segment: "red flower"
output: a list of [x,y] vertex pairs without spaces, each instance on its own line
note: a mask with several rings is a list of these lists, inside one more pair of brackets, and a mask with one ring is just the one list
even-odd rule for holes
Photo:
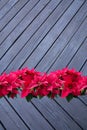
[[[86,93],[87,89],[87,76],[82,76],[81,73],[78,72],[74,70],[75,69],[70,70],[67,68],[53,72],[52,72],[49,74],[43,73],[43,74],[34,70],[35,69],[30,70],[27,68],[20,70],[15,71],[17,72],[12,72],[8,74],[2,74],[0,77],[0,97],[9,96],[13,98],[21,91],[21,97],[27,97],[27,99],[32,97],[36,97],[41,96],[39,97],[48,96],[52,98],[53,98],[57,95],[60,95],[62,97],[66,97],[66,98],[70,95],[74,96],[78,96]],[[27,96],[31,95],[30,96],[30,97]]]

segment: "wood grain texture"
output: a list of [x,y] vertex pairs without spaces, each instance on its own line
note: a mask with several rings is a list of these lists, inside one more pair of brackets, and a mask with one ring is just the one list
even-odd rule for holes
[[[87,75],[87,1],[83,0],[43,0],[14,0],[16,1],[10,0],[5,1],[0,0],[0,19],[1,17],[0,24],[0,73],[14,71],[18,69],[26,67],[27,65],[30,69],[34,67],[37,71],[48,72],[57,70],[67,66],[70,68],[75,68],[79,71],[82,71],[84,75]],[[69,104],[65,99],[57,98],[53,100],[49,99],[46,97],[40,100],[38,99],[34,99],[29,103],[24,100],[26,99],[15,98],[14,100],[5,98],[0,99],[0,130],[42,130],[87,130],[87,96],[79,96],[78,99],[73,99]]]
[[7,130],[13,130],[11,129],[15,130],[24,129],[24,130],[28,130],[30,129],[25,126],[25,125],[15,112],[11,107],[6,101],[5,99],[1,99],[0,102],[0,119],[3,123],[6,129]]
[[12,19],[16,16],[19,11],[21,11],[22,8],[26,5],[29,0],[19,0],[17,4],[15,4],[12,8],[5,16],[6,17],[2,17],[4,18],[0,20],[0,31],[2,31]]
[[0,130],[6,130],[6,129],[0,119]]
[[[16,27],[16,25],[17,27],[19,23],[23,21],[22,20],[26,17],[28,17],[26,16],[30,13],[28,12],[32,12],[31,11],[34,7],[38,1],[38,0],[35,1],[37,2],[31,1],[31,4],[30,1],[26,4],[28,5],[25,5],[21,11],[19,11],[19,12],[10,22],[1,32],[1,37],[0,44],[2,44],[3,40],[4,42],[9,35]],[[36,13],[36,12],[35,11],[35,13]],[[33,16],[32,15],[32,17],[33,17]],[[9,40],[10,42],[10,39]],[[6,42],[7,42],[8,41],[6,41]]]
[[16,111],[21,117],[22,119],[23,117],[23,119],[26,123],[29,128],[33,130],[38,129],[40,129],[45,130],[45,129],[49,130],[53,130],[52,126],[50,126],[49,122],[47,122],[44,118],[31,103],[29,103],[22,99],[18,98],[13,101],[12,99],[9,99],[9,101],[12,105]]
[[[18,51],[19,52],[11,64],[8,66],[7,71],[8,73],[10,69],[11,70],[14,70],[21,66],[25,60],[26,59],[29,57],[34,50],[34,49],[38,47],[38,43],[39,45],[40,43],[44,38],[46,34],[47,35],[52,27],[53,26],[55,25],[56,19],[58,19],[65,10],[67,8],[64,8],[64,11],[61,4],[64,4],[65,2],[64,3],[60,3],[56,10],[54,10],[54,11],[42,25],[35,33],[31,39],[29,39],[29,35],[31,35],[32,28],[31,28],[31,32],[28,28],[27,30],[28,30],[27,34],[25,31],[23,34],[19,39],[19,43],[18,41],[16,45],[15,43],[16,49],[15,49],[17,53],[17,50],[19,50],[22,44],[25,42],[25,46],[23,48],[20,52]],[[27,42],[22,40],[25,39],[25,37],[26,37]],[[65,5],[67,6],[69,2]],[[48,24],[51,22],[53,24]],[[35,27],[33,25],[30,27]],[[53,20],[54,18],[55,17],[55,21]],[[14,48],[13,46],[12,51]],[[34,28],[33,28],[34,30],[36,29]],[[19,47],[16,46],[20,45],[19,46]],[[22,58],[20,58],[20,57],[22,56]],[[58,14],[58,17],[55,16],[57,16]],[[14,64],[17,63],[19,64]],[[25,36],[28,35],[27,36],[27,37]],[[10,52],[12,52],[11,50]],[[21,55],[23,54],[23,56]],[[19,60],[20,59],[20,62]]]
[[0,11],[5,5],[6,4],[7,4],[9,0],[0,0]]
[[[40,61],[38,60],[42,60],[41,59],[49,49],[50,48],[54,45],[54,42],[57,38],[58,40],[59,35],[62,33],[64,28],[66,28],[66,27],[69,23],[71,19],[72,19],[74,15],[80,7],[82,3],[76,4],[75,2],[78,2],[76,1],[74,2],[72,4],[63,15],[52,29],[48,34],[39,45],[32,55],[30,56],[23,66],[24,68],[24,66],[28,66],[29,64],[29,68],[33,67]],[[74,10],[73,12],[73,8],[75,8]],[[33,61],[34,59],[34,63]]]
[[0,10],[0,19],[4,17],[7,12],[9,12],[12,7],[19,1],[17,0],[9,0],[7,4]]
[[82,25],[81,25],[79,29],[74,36],[70,41],[69,43],[59,57],[56,58],[56,61],[52,67],[51,70],[54,70],[64,68],[66,65],[67,67],[67,63],[68,64],[70,60],[81,45],[86,37],[87,35],[86,31],[87,32],[86,24],[87,26],[87,18],[86,18]]
[[[40,70],[43,71],[47,71],[48,69],[49,68],[50,68],[57,58],[58,57],[60,56],[62,52],[68,44],[69,42],[75,34],[83,22],[87,14],[87,12],[86,14],[87,10],[86,5],[83,5],[82,7],[72,20],[62,33],[59,37],[55,42],[54,44],[50,49],[45,55],[43,59],[36,65],[37,70],[39,70],[39,67],[42,66]],[[58,49],[55,49],[56,48]]]

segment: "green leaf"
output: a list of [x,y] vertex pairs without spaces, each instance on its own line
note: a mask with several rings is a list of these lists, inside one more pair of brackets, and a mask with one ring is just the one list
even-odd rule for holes
[[81,92],[81,95],[85,95],[87,90],[87,89],[83,89]]
[[11,94],[10,92],[7,96],[9,99],[11,95]]
[[51,92],[46,96],[49,98],[51,98],[52,94]]
[[66,99],[69,103],[73,98],[73,95],[71,94],[69,94],[66,98]]
[[38,99],[42,99],[44,97],[39,95],[37,97]]
[[32,94],[28,94],[30,95],[26,96],[26,99],[28,102],[31,101],[32,97],[33,98]]
[[2,98],[1,96],[0,99]]

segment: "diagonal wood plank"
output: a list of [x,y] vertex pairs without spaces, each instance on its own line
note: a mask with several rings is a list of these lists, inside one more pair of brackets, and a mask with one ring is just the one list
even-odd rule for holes
[[[75,2],[73,3],[72,4],[67,10],[65,13],[61,18],[52,29],[48,34],[43,40],[34,52],[24,64],[23,67],[28,66],[29,66],[30,69],[32,65],[33,68],[39,61],[43,56],[49,49],[50,48],[53,46],[55,40],[58,39],[59,35],[63,32],[64,28],[66,28],[66,27],[69,23],[77,11],[81,6],[83,2],[81,1],[82,2],[77,4],[76,5],[77,1],[73,1]],[[74,10],[73,12],[73,8],[75,8]],[[43,50],[43,51],[41,50],[42,48]]]
[[82,43],[83,41],[86,37],[87,33],[86,34],[87,30],[86,26],[87,24],[87,18],[86,18],[82,25],[81,25],[79,29],[75,35],[70,41],[70,43],[69,43],[61,54],[60,56],[56,57],[56,61],[52,67],[51,68],[52,71],[63,68],[66,66],[67,66],[68,63],[73,56],[74,54],[78,49]]
[[[82,73],[87,76],[87,59],[86,59],[85,63],[82,69],[80,70]],[[80,99],[87,105],[87,96],[86,95],[85,96],[83,96],[82,97],[80,96]],[[86,42],[87,42],[87,39]],[[86,58],[87,58],[87,57]]]
[[[23,37],[22,38],[20,37],[17,42],[15,43],[14,46],[11,47],[11,49],[6,53],[6,57],[7,55],[12,54],[12,57],[10,57],[8,55],[9,61],[7,65],[10,63],[11,60],[15,57],[16,53],[19,53],[20,49],[25,45],[24,43],[25,43],[25,37],[26,37],[26,39],[28,39],[29,35],[31,36],[32,33],[30,32],[33,31],[34,29],[31,28],[31,31],[30,30],[28,30],[29,32],[23,34]],[[32,43],[32,44],[30,44],[30,42],[27,44],[28,46],[31,45],[32,47],[36,47],[38,45],[38,43]],[[1,55],[4,52],[2,51],[4,48],[1,47],[0,53],[1,52]],[[42,13],[43,13],[43,15],[41,14],[43,17],[44,13],[46,14],[46,12],[43,11]],[[38,24],[38,18],[37,18],[37,24],[36,25],[39,26],[39,24]],[[49,16],[49,14],[51,12],[47,13],[47,16]],[[1,59],[4,60],[5,56]],[[45,20],[47,17],[46,18],[44,17],[43,20]],[[16,53],[13,52],[13,50],[16,52]],[[46,25],[48,25],[47,23]],[[20,46],[18,47],[18,45]],[[4,66],[2,66],[4,68]],[[32,27],[33,27],[33,24]],[[42,22],[41,23],[42,24]],[[35,29],[37,29],[35,28]],[[50,29],[48,28],[48,29]],[[49,7],[49,6],[48,6]],[[56,12],[57,13],[57,12]],[[56,15],[55,15],[56,16]],[[40,16],[41,17],[41,16]],[[54,23],[54,22],[53,22]],[[27,36],[27,37],[26,36]],[[36,38],[36,37],[35,38]],[[30,48],[31,49],[31,48]],[[28,51],[29,51],[29,50]],[[13,53],[13,54],[12,53]],[[11,56],[11,55],[10,56]]]
[[0,119],[0,130],[6,130],[6,129]]
[[[65,49],[62,54],[63,57],[61,57],[61,56],[57,58],[57,60],[54,65],[53,64],[52,70],[58,69],[66,66],[70,59],[72,58],[71,55],[73,56],[79,47],[82,43],[86,36],[87,28],[86,29],[87,21],[87,20],[85,20],[82,26],[85,28],[81,30],[83,31],[80,31],[81,27],[79,30],[76,35],[77,36],[74,36],[70,42],[69,46],[66,48]],[[85,113],[87,112],[87,108],[81,101],[77,100],[74,99],[68,106],[68,103],[65,101],[60,99],[56,99],[56,100],[69,114],[73,117],[75,121],[79,123],[82,128],[82,129],[86,129],[87,128],[86,123],[86,122],[83,121],[86,120],[87,120],[87,115]],[[78,114],[81,113],[80,112],[84,114],[82,115]],[[67,61],[66,63],[66,59],[67,57]],[[78,110],[77,108],[78,105]],[[66,53],[67,51],[67,55]]]
[[[3,43],[10,34],[19,24],[26,16],[27,18],[27,16],[37,4],[38,4],[39,0],[37,0],[34,2],[33,0],[31,1],[30,1],[26,4],[28,5],[25,5],[21,11],[12,19],[9,23],[1,32],[0,36],[1,38],[0,45]],[[9,41],[11,40],[10,38]],[[38,6],[38,8],[39,8],[39,7]],[[8,40],[8,39],[7,38],[7,40]]]
[[18,99],[14,99],[14,101],[11,99],[9,99],[9,101],[12,105],[16,112],[19,113],[19,114],[23,119],[29,127],[31,130],[37,130],[35,129],[42,130],[46,130],[44,129],[48,130],[52,130],[55,128],[51,127],[53,126],[48,123],[50,122],[44,119],[44,118],[30,102],[29,103],[27,102],[23,99],[17,98]]
[[6,5],[4,4],[8,4],[6,3],[10,0],[0,0],[0,10]]
[[[49,65],[49,69],[50,68],[57,58],[55,57],[59,57],[57,56],[61,55],[62,51],[64,50],[65,46],[67,46],[72,37],[74,37],[75,34],[81,25],[85,18],[87,14],[86,11],[87,13],[87,9],[85,5],[85,3],[76,15],[69,24],[59,37],[55,42],[55,43],[45,55],[43,59],[36,65],[37,70],[39,70],[40,65],[41,66],[43,66],[40,70],[41,71],[47,71]],[[46,60],[46,64],[45,62]],[[58,49],[55,49],[56,48]],[[44,66],[43,65],[44,63]]]
[[[74,34],[75,32],[79,27],[81,23],[84,19],[86,15],[86,12],[87,12],[87,8],[86,8],[86,5],[82,6],[82,7],[70,23],[67,28],[64,30],[64,32],[63,31],[59,38],[57,39],[56,44],[53,45],[53,47],[49,50],[49,52],[45,55],[45,58],[43,58],[39,65],[37,66],[37,70],[39,70],[38,68],[39,68],[39,66],[43,66],[40,70],[42,71],[46,71],[46,68],[48,68],[48,66],[50,66],[54,62],[56,55],[60,54],[60,52],[61,52],[65,45],[67,45],[68,42]],[[22,51],[16,56],[16,58],[11,62],[11,64],[8,66],[8,68],[6,69],[7,72],[11,71],[11,70],[16,70],[17,68],[20,67],[21,64],[23,64],[24,60],[30,55],[30,52],[32,52],[32,50],[36,44],[37,42],[35,40],[32,41],[30,40],[29,43],[31,43],[31,46],[29,46],[29,44],[26,45],[22,50]],[[41,38],[41,36],[40,36],[41,33],[39,33],[38,35],[37,34],[35,38],[37,39],[37,37],[40,37]],[[58,48],[54,51],[54,48]],[[34,39],[34,36],[31,38]],[[44,64],[46,60],[46,64]],[[43,64],[45,65],[43,66]],[[47,28],[45,29],[46,30]],[[47,27],[49,27],[47,26]],[[71,30],[69,31],[69,30]],[[34,44],[32,45],[32,44]],[[53,54],[51,55],[51,54]],[[85,14],[85,15],[84,14]],[[56,15],[55,15],[56,16]],[[44,27],[45,28],[45,27]],[[42,30],[43,31],[43,30]],[[67,34],[67,35],[66,35]],[[59,43],[59,44],[58,43]],[[24,54],[24,55],[23,54]],[[23,55],[23,56],[22,55]],[[15,67],[14,67],[15,66]]]
[[19,129],[24,130],[29,130],[29,127],[26,126],[14,111],[13,109],[12,111],[12,109],[8,103],[7,103],[5,99],[0,99],[0,119],[3,123],[6,129],[7,130],[21,130]]
[[[27,4],[26,3],[20,11],[19,19],[17,19],[18,13],[11,19],[12,22],[14,18],[14,26],[12,31],[10,33],[10,25],[8,32],[4,32],[6,37],[2,36],[3,42],[1,42],[0,51],[0,55],[2,55],[2,59],[0,59],[0,69],[1,73],[4,71],[9,72],[9,71],[18,69],[26,66],[30,66],[30,68],[34,67],[38,70],[45,71],[50,71],[55,70],[64,66],[68,65],[69,67],[76,66],[76,68],[82,70],[86,75],[87,61],[86,45],[87,39],[85,42],[84,40],[87,36],[87,27],[86,29],[87,23],[87,9],[87,2],[75,0],[76,1],[70,0],[71,1],[66,0],[62,0],[56,1],[52,0],[46,4],[39,14],[31,23],[29,26],[27,26],[28,22],[25,22],[26,16],[30,17],[30,12],[28,16],[28,10],[29,12],[28,6],[29,2],[33,2],[33,0],[30,0]],[[87,130],[87,124],[86,122],[87,118],[86,114],[87,110],[87,106],[86,104],[87,99],[79,96],[79,100],[72,100],[72,102],[68,104],[65,100],[58,98],[60,99],[51,100],[45,97],[41,100],[33,99],[31,103],[28,103],[18,97],[19,98],[14,100],[5,98],[6,99],[1,99],[0,106],[0,119],[6,127],[7,130],[21,129],[42,130],[48,129],[49,130],[55,130],[59,129],[64,130],[64,129],[71,130],[75,129],[76,130]],[[39,4],[38,0],[33,8],[32,6],[31,13],[35,7]],[[18,3],[11,7],[10,10],[13,10],[14,6],[16,7],[20,1]],[[4,19],[11,11],[7,12],[3,18]],[[10,20],[5,27],[3,30],[10,24]],[[4,128],[1,124],[0,126],[1,129]],[[77,59],[79,59],[79,64],[77,63]],[[65,59],[61,59],[62,56]],[[25,7],[28,7],[24,10],[24,9]],[[21,20],[20,22],[20,18],[22,18]],[[22,25],[22,21],[24,21]],[[21,26],[24,25],[24,27]]]
[[[16,50],[21,48],[26,44],[22,43],[24,44],[20,43],[20,39],[22,38],[19,38],[20,33],[23,34],[21,33],[25,33],[24,32],[32,23],[35,19],[36,19],[36,23],[38,24],[36,24],[38,28],[39,25],[38,20],[40,20],[35,18],[39,18],[37,16],[39,15],[49,3],[49,0],[45,1],[44,5],[41,1],[41,3],[37,3],[39,4],[35,7],[37,8],[34,8],[33,13],[32,11],[29,15],[28,13],[28,17],[22,21],[19,25],[14,31],[7,39],[1,46],[0,49],[2,50],[3,47],[3,51],[1,51],[0,57],[2,57],[4,55],[5,51],[9,49],[12,44],[12,47],[16,48],[14,47],[15,45],[17,49],[15,50],[18,51]],[[18,43],[17,42],[19,42],[19,44],[23,44],[19,47],[17,47]],[[43,11],[43,15],[47,14],[48,16],[49,11],[48,13],[44,12]],[[31,33],[30,34],[29,32],[30,36],[32,36]],[[42,19],[41,15],[40,14],[41,19]],[[29,30],[34,31],[32,29]],[[9,38],[12,37],[12,39]],[[25,41],[24,39],[23,43]],[[40,5],[40,9],[39,7]],[[16,41],[16,45],[15,44]]]
[[[87,59],[87,50],[86,52],[87,48],[87,38],[80,46],[74,55],[74,56],[68,66],[70,68],[74,68],[72,67],[76,68],[77,71],[81,70],[80,69],[83,65],[83,64]],[[85,33],[87,34],[87,29]],[[86,27],[86,26],[85,25],[85,27]],[[83,52],[84,52],[84,53],[83,54]],[[77,61],[77,59],[78,59],[78,60]],[[86,73],[87,73],[87,72],[86,71]]]
[[[70,104],[69,106],[68,104],[65,100],[58,98],[60,99],[56,99],[56,103],[60,104],[61,107],[64,108],[64,109],[75,121],[80,127],[81,129],[85,129],[86,130],[87,126],[86,127],[86,122],[83,121],[87,120],[87,116],[85,114],[87,112],[87,108],[83,103],[78,100],[73,100]],[[87,55],[86,51],[87,49],[86,50],[87,45],[85,43],[84,46],[82,46],[81,50],[78,51],[82,52],[86,52],[84,54],[84,59],[83,57],[84,61],[87,57],[86,55]],[[40,106],[40,104],[39,104],[35,102],[33,103],[36,103],[36,107],[37,105],[38,104],[38,109]],[[84,114],[82,115],[83,116],[79,115],[80,112]],[[86,21],[85,19],[84,25],[86,25]],[[47,63],[45,62],[43,62],[43,65]],[[76,109],[78,105],[78,109],[76,111]],[[43,104],[42,101],[41,104]],[[82,34],[81,31],[80,33]],[[82,106],[82,110],[81,108]],[[75,112],[74,110],[75,108]],[[40,68],[39,69],[40,71]],[[45,101],[46,103],[46,100]],[[40,109],[41,111],[41,108]]]
[[[20,58],[20,62],[17,62],[18,64],[15,64],[15,68],[17,66],[18,67],[21,64],[21,59],[23,64],[23,61],[25,61],[25,59],[28,59],[29,55],[31,55],[32,53],[35,50],[35,48],[37,48],[38,44],[40,44],[42,40],[45,38],[46,35],[50,32],[50,30],[52,29],[56,23],[62,16],[64,14],[65,10],[67,10],[68,7],[69,7],[72,1],[72,0],[68,2],[67,0],[64,0],[62,3],[59,4],[59,6],[56,8],[56,10],[54,10],[54,11],[40,28],[30,39],[28,38],[30,33],[31,34],[30,30],[28,29],[28,32],[27,33],[25,32],[25,33],[23,33],[23,36],[19,38],[17,45],[16,45],[16,49],[15,49],[17,53],[17,50],[19,50],[20,47],[22,46],[23,43],[26,42],[23,40],[24,39],[26,38],[28,41],[25,44],[27,44],[23,47],[23,50],[19,53],[19,51],[18,52],[19,54],[17,54],[17,59],[19,61],[18,58]],[[20,58],[22,55],[20,55],[24,53],[24,57]],[[7,67],[9,67],[11,71],[11,68],[10,68],[11,66],[10,67],[9,66],[10,64]],[[17,47],[17,45],[19,45],[19,48]],[[12,68],[12,70],[14,70],[14,68]],[[5,45],[3,49],[5,48]],[[50,25],[49,23],[51,23]],[[3,53],[3,51],[1,51]],[[56,19],[54,20],[54,19]],[[26,36],[28,36],[26,37]],[[16,63],[14,62],[14,63]],[[14,67],[12,66],[12,67]],[[69,2],[70,2],[70,3]],[[32,25],[33,26],[33,25]],[[23,42],[23,43],[22,42]],[[21,44],[21,45],[20,44]],[[14,48],[13,48],[14,49]],[[12,62],[12,61],[11,61]]]
[[[78,125],[77,124],[78,128],[79,129],[80,129]],[[54,127],[58,128],[58,126],[56,126]],[[60,127],[62,128],[61,125]],[[45,114],[45,112],[43,113]],[[46,116],[48,115],[46,115],[44,115]],[[77,129],[76,127],[75,129]],[[41,109],[40,110],[41,112]],[[47,117],[47,118],[48,118],[49,117]]]
[[11,10],[4,16],[6,17],[2,17],[4,18],[0,20],[0,31],[2,31],[7,25],[17,14],[27,3],[29,0],[19,0],[17,4],[15,4]]
[[32,101],[34,105],[35,105],[37,109],[39,109],[40,112],[52,123],[56,130],[59,129],[63,130],[65,129],[69,130],[67,129],[72,130],[74,130],[72,129],[77,130],[78,128],[78,130],[82,129],[75,123],[77,122],[74,122],[70,116],[59,106],[61,105],[56,104],[55,101],[52,100],[47,98],[44,98],[40,100],[34,99]]
[[[59,98],[57,99],[55,99],[57,103],[61,105],[62,109],[63,107],[65,111],[76,121],[81,128],[81,129],[86,130],[87,130],[87,123],[85,122],[87,119],[87,115],[84,113],[87,113],[87,106],[84,105],[80,100],[74,99],[69,103],[64,99],[64,100]],[[81,113],[83,114],[80,114]]]
[[0,21],[2,17],[3,18],[7,12],[9,12],[12,7],[19,1],[17,0],[9,0],[7,4],[0,10]]
[[85,64],[81,70],[84,74],[85,75],[87,76],[87,59],[85,63]]
[[[68,66],[70,68],[74,68],[72,67],[76,68],[77,71],[80,71],[80,68],[82,68],[83,64],[87,59],[87,51],[86,53],[87,47],[87,38],[81,45],[80,47],[73,58]],[[81,97],[79,98],[83,100],[82,101],[86,104],[87,104],[87,96],[83,96],[85,97]],[[86,75],[87,75],[87,71],[85,70]],[[83,52],[84,52],[84,53],[83,54]],[[78,60],[77,61],[77,59],[78,59]],[[84,71],[83,72],[84,74]]]

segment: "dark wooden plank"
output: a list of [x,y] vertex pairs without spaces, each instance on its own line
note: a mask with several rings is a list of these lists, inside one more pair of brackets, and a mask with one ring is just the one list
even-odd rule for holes
[[82,43],[84,39],[85,39],[87,34],[86,35],[87,29],[86,27],[87,23],[87,17],[77,32],[74,36],[70,41],[70,42],[66,47],[63,52],[63,54],[62,52],[60,56],[56,56],[56,61],[52,67],[51,66],[51,71],[52,71],[63,68],[67,65],[75,53],[78,49]]
[[48,34],[43,40],[34,52],[24,64],[23,67],[28,66],[29,66],[29,68],[35,67],[35,66],[39,61],[40,60],[41,60],[43,56],[49,49],[53,45],[55,40],[58,39],[59,35],[61,34],[64,29],[69,23],[77,11],[81,6],[83,2],[81,1],[77,3],[79,4],[75,4],[78,2],[76,1],[75,0],[73,4],[72,2],[72,4],[67,10],[61,18],[52,29]]
[[[59,37],[55,43],[50,49],[47,53],[48,54],[45,54],[44,58],[40,61],[41,62],[37,64],[38,66],[36,67],[38,71],[41,65],[42,66],[44,67],[41,67],[40,71],[47,71],[48,69],[48,65],[49,67],[50,68],[55,61],[56,57],[57,57],[61,54],[63,50],[70,40],[75,34],[78,29],[81,25],[84,20],[84,18],[85,18],[87,14],[86,11],[87,13],[87,7],[85,3],[76,15],[69,24]],[[55,49],[56,48],[58,49]]]
[[6,17],[2,17],[4,18],[0,20],[0,30],[1,32],[6,25],[7,27],[7,25],[12,19],[13,18],[17,15],[17,14],[26,4],[29,0],[19,0],[17,4],[15,4],[11,10],[4,16]]
[[14,101],[11,99],[9,99],[9,101],[13,106],[17,113],[19,113],[19,114],[30,128],[32,130],[54,130],[50,125],[47,120],[46,121],[43,117],[36,109],[29,101],[29,103],[27,102],[23,99],[17,98],[18,99],[14,99]]
[[[38,2],[39,0],[34,1],[34,0],[30,1],[26,4],[28,5],[25,5],[21,11],[19,11],[19,12],[9,23],[1,32],[1,36],[0,34],[1,39],[0,43],[1,45],[3,41],[8,37],[9,33],[11,33],[16,27],[16,25],[17,27],[19,23],[27,16]],[[38,8],[39,8],[39,7],[38,6]],[[37,11],[36,10],[36,12],[37,12]]]
[[13,109],[12,111],[12,109],[9,104],[8,104],[4,98],[2,99],[0,99],[0,119],[4,125],[6,129],[7,130],[29,130],[29,126],[28,129],[26,126],[14,111]]
[[[31,31],[30,31],[30,29],[28,29],[28,32],[26,33],[25,32],[23,33],[23,37],[20,37],[17,42],[15,43],[14,46],[11,47],[11,49],[7,53],[9,54],[13,52],[13,49],[16,53],[13,53],[13,56],[15,56],[17,52],[19,52],[20,49],[24,46],[25,43],[26,43],[26,40],[28,40],[29,39],[29,34],[31,36],[32,33],[31,32],[33,30],[37,28],[34,28],[33,29],[31,28]],[[31,47],[30,46],[31,46],[34,48],[38,45],[38,42],[36,43],[36,42],[35,43],[33,38],[33,42],[31,41],[28,42],[27,46],[28,48],[30,47],[30,49],[28,51],[29,52],[31,50]],[[43,29],[45,28],[46,29],[46,27],[48,27],[46,31],[49,31],[50,27],[51,27],[51,25],[48,27],[48,22],[50,22],[51,19],[49,19],[49,21],[47,21],[47,24],[45,23],[45,26],[43,26]],[[41,35],[41,31],[39,33],[40,34],[39,36],[38,35],[35,35],[35,40],[37,37],[38,36],[38,39],[40,36]],[[2,50],[5,49],[1,47],[2,49],[0,49],[1,55],[4,52]],[[54,13],[56,18],[56,15],[58,12],[57,12],[58,10],[56,11],[56,13]],[[55,24],[55,21],[53,20],[53,24]],[[44,13],[48,14],[49,13],[43,12],[43,15]],[[38,18],[37,18],[37,24],[36,25],[38,24]],[[12,60],[12,58],[14,58],[14,57],[11,58],[10,56],[11,59],[10,60],[9,62]],[[40,24],[42,24],[42,20]],[[62,12],[62,9],[61,9]],[[34,27],[34,26],[31,26]],[[46,35],[46,34],[43,34]],[[7,64],[8,65],[9,63]],[[53,17],[52,18],[53,19]],[[45,27],[45,26],[47,26]],[[26,36],[28,36],[26,37]],[[43,36],[42,37],[43,38]],[[27,39],[25,40],[25,39]],[[9,45],[7,44],[7,45]],[[7,56],[7,54],[6,55]],[[3,58],[5,58],[3,57]],[[61,7],[61,6],[60,6]],[[60,9],[60,8],[59,9]],[[54,16],[54,15],[53,15]],[[43,18],[44,19],[44,18]],[[42,28],[41,28],[42,29]],[[43,30],[42,30],[43,31]],[[47,33],[47,32],[46,33]],[[40,39],[39,39],[40,40]],[[5,47],[5,46],[4,46]],[[19,47],[18,47],[19,46]],[[28,46],[29,46],[29,47]],[[27,51],[26,51],[27,52]],[[9,52],[9,53],[8,53]],[[3,67],[3,66],[2,67]]]
[[9,0],[1,0],[0,3],[0,10],[4,7],[5,3],[6,5]]
[[7,4],[0,10],[0,19],[4,17],[7,12],[11,10],[10,9],[19,1],[17,0],[9,0]]

